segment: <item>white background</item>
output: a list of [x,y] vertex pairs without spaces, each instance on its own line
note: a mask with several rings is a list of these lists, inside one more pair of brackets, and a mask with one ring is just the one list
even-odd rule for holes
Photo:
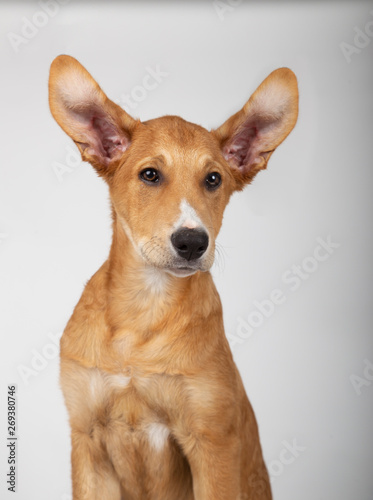
[[[176,114],[209,128],[216,127],[244,104],[261,81],[275,68],[288,65],[297,75],[300,89],[300,116],[295,130],[272,157],[268,168],[244,192],[234,195],[228,208],[219,240],[222,255],[213,272],[223,302],[227,334],[237,335],[241,319],[246,321],[256,307],[254,303],[268,298],[275,287],[286,297],[248,338],[232,349],[258,420],[265,457],[273,479],[274,500],[372,500],[373,491],[373,404],[373,369],[365,369],[365,360],[373,362],[372,313],[372,73],[373,2],[232,2],[236,6],[218,11],[213,1],[188,2],[72,2],[59,7],[58,12],[15,50],[9,40],[9,32],[22,36],[24,17],[31,21],[41,9],[37,2],[4,2],[0,3],[1,122],[0,237],[1,377],[0,452],[1,464],[0,497],[27,500],[68,500],[70,496],[70,448],[67,416],[58,384],[58,356],[49,334],[60,336],[85,283],[107,257],[110,241],[110,213],[107,188],[89,165],[74,163],[66,148],[77,149],[51,118],[47,100],[48,69],[54,57],[63,52],[74,56],[89,70],[112,99],[119,99],[141,85],[148,68],[159,68],[168,75],[129,112],[143,120],[165,114]],[[18,490],[16,495],[6,492],[6,388],[9,383],[18,384]],[[312,256],[319,237],[340,244],[293,292],[282,274]],[[342,42],[354,45],[355,27],[372,32],[365,42],[360,36],[349,63],[340,46]],[[282,449],[294,442],[302,449],[290,464],[281,463]],[[59,180],[55,172],[56,161],[70,168]]]

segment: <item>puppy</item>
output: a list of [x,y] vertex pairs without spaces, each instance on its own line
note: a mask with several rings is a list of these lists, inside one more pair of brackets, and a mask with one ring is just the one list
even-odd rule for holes
[[214,261],[215,241],[220,229],[224,210],[233,192],[241,189],[266,167],[270,156],[295,126],[298,112],[297,80],[291,70],[283,67],[270,74],[241,109],[216,130],[208,131],[177,116],[166,116],[144,122],[134,119],[106,96],[90,74],[71,56],[59,56],[52,62],[49,84],[51,111],[57,122],[76,144],[82,156],[108,184],[112,206],[113,238],[109,257],[87,284],[61,339],[61,384],[70,420],[73,500],[268,500],[272,498],[268,474],[263,460],[256,421],[224,333],[221,303],[209,271]]

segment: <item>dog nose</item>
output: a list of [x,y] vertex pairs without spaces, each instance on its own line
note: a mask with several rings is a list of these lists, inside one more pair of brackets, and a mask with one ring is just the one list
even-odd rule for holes
[[208,246],[209,241],[208,234],[204,230],[198,229],[193,229],[181,228],[171,235],[171,241],[179,256],[187,260],[188,261],[200,258],[205,252]]

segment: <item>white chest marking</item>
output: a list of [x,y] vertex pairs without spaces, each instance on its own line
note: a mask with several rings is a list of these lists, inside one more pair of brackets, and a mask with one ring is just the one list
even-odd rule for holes
[[169,435],[169,430],[167,426],[163,424],[159,423],[152,423],[147,426],[147,430],[148,438],[149,442],[153,449],[157,451],[161,451],[165,445]]
[[120,374],[106,374],[105,372],[104,378],[106,385],[110,388],[122,388],[126,387],[129,383],[131,379],[131,377],[122,375]]
[[162,269],[156,269],[158,268],[147,266],[144,271],[145,285],[152,293],[160,294],[165,291],[169,282],[169,275]]
[[96,368],[90,370],[89,374],[90,378],[90,387],[91,397],[93,401],[100,402],[104,399],[107,394],[112,390],[119,390],[124,388],[130,383],[131,377],[120,374],[112,374]]

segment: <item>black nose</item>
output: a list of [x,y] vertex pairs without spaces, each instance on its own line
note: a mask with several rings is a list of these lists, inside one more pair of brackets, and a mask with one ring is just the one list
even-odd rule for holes
[[208,246],[209,241],[208,234],[204,230],[198,229],[193,229],[181,228],[171,235],[171,241],[179,256],[189,261],[199,258],[204,254]]

